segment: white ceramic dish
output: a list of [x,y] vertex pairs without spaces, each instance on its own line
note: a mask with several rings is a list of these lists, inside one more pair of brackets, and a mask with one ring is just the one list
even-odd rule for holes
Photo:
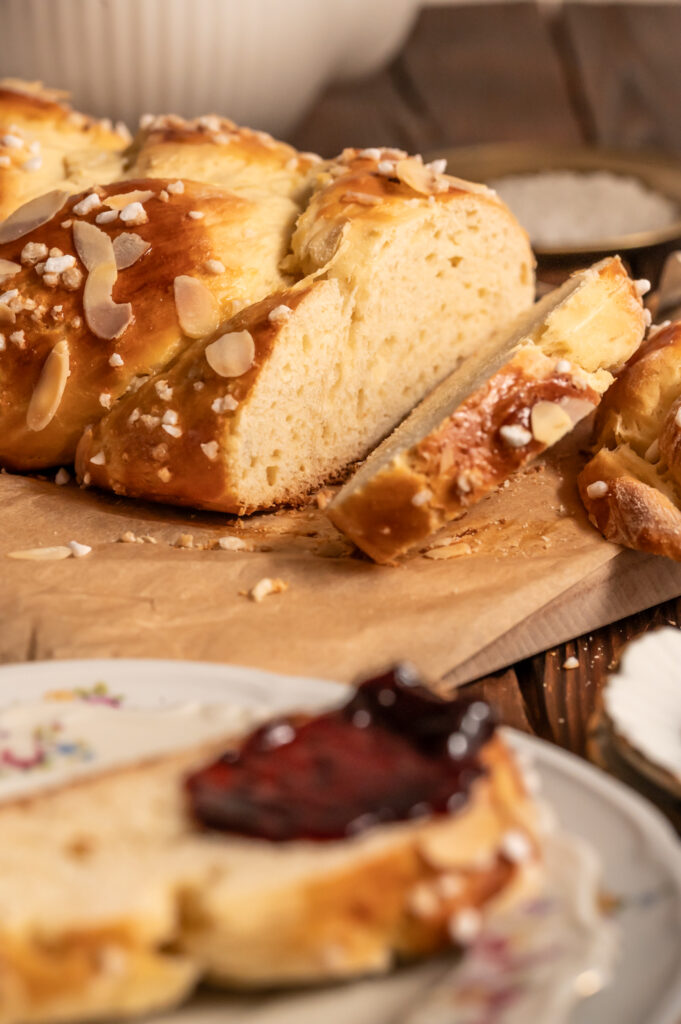
[[172,112],[188,116],[218,112],[246,125],[285,134],[325,84],[335,78],[365,74],[384,63],[401,44],[418,6],[418,0],[288,0],[131,0],[1,0],[0,67],[3,75],[42,80],[50,86],[70,90],[76,107],[100,116],[123,120],[133,129],[142,113]]
[[649,776],[656,783],[681,795],[681,631],[673,628],[664,628],[644,635],[632,643],[625,651],[618,673],[612,677],[603,693],[604,709],[614,731],[618,751],[638,770]]
[[[664,819],[642,799],[580,760],[537,740],[509,732],[520,753],[530,754],[540,775],[544,793],[566,830],[584,838],[598,851],[607,889],[616,898],[620,949],[611,984],[575,1009],[570,1024],[677,1024],[681,1018],[681,846]],[[90,687],[101,681],[136,706],[159,707],[189,700],[212,703],[223,699],[256,709],[282,710],[294,707],[318,707],[337,702],[346,689],[335,683],[281,676],[232,666],[173,661],[92,660],[25,664],[0,668],[0,707],[41,697],[48,690]],[[426,995],[450,975],[451,963],[437,961],[381,979],[296,996],[246,999],[206,996],[155,1024],[305,1024],[348,1024],[425,1024],[425,1015],[411,1008],[421,1006]],[[468,1024],[471,1020],[450,1005],[435,1005],[428,1024]],[[546,1017],[546,1000],[525,1019],[535,1024],[555,1024],[556,1018]],[[486,1019],[495,1024],[509,1024],[519,1018],[502,1014]],[[566,886],[575,885],[575,874],[568,872]],[[577,886],[572,904],[583,889]],[[548,985],[555,999],[555,985]],[[547,984],[546,964],[542,980]],[[451,991],[451,978],[444,989]]]

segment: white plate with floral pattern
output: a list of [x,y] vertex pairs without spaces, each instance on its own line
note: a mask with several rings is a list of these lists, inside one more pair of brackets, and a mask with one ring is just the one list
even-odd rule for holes
[[[202,993],[186,1008],[157,1020],[155,1024],[305,1024],[484,1024],[559,1024],[573,1000],[575,985],[586,998],[569,1015],[570,1024],[679,1024],[681,1016],[681,845],[662,816],[641,798],[590,765],[546,743],[511,731],[507,734],[519,753],[532,759],[545,796],[566,832],[587,844],[558,833],[549,845],[549,886],[546,897],[484,935],[457,965],[447,957],[396,972],[389,977],[303,993],[249,998]],[[275,675],[251,669],[205,663],[120,659],[8,665],[0,668],[0,729],[8,706],[42,699],[47,692],[58,692],[60,700],[100,701],[131,708],[168,708],[189,702],[208,704],[228,703],[259,714],[298,708],[318,708],[338,701],[347,688],[327,681]],[[589,847],[597,852],[617,934],[617,953],[612,966],[612,928],[593,913],[598,871]],[[96,767],[97,750],[88,753]]]

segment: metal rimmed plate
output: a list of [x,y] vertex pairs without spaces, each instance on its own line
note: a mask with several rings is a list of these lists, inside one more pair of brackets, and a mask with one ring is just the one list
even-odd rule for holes
[[[607,171],[613,174],[636,178],[652,189],[675,201],[681,210],[681,164],[655,152],[636,152],[607,148],[549,145],[538,143],[506,143],[444,149],[428,154],[427,159],[447,158],[449,173],[473,181],[489,182],[509,175],[562,170],[581,172]],[[681,239],[681,211],[679,218],[664,228],[600,239],[590,242],[551,246],[534,244],[535,252],[541,256],[577,256],[640,249]]]
[[[611,985],[576,1008],[570,1020],[574,1024],[677,1024],[681,1016],[681,970],[678,953],[681,943],[681,846],[664,819],[643,800],[586,763],[543,742],[509,731],[511,743],[534,760],[545,794],[566,830],[586,839],[599,853],[606,887],[616,900],[621,949]],[[147,660],[97,660],[24,664],[0,667],[0,708],[16,702],[40,698],[46,691],[91,687],[102,682],[133,705],[159,708],[182,701],[230,701],[246,707],[276,711],[297,707],[321,707],[337,702],[348,689],[336,683],[276,675],[256,670],[214,664]],[[437,961],[414,970],[399,972],[392,977],[335,988],[302,996],[238,999],[228,996],[203,996],[186,1008],[163,1018],[163,1024],[316,1024],[322,1019],[327,1024],[393,1024],[405,1020],[404,1011],[415,995],[426,999],[430,986],[442,979],[443,965]],[[535,1013],[532,1024],[554,1024]],[[462,1017],[449,1016],[446,1024],[460,1024]],[[513,1018],[498,1016],[494,1022],[502,1024]]]

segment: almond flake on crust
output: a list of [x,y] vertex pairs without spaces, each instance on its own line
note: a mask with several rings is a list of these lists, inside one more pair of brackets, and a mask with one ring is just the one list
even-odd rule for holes
[[118,304],[113,301],[112,292],[118,275],[113,244],[110,237],[97,226],[86,221],[78,221],[73,224],[73,237],[76,250],[88,273],[83,294],[83,305],[86,321],[90,330],[98,337],[107,340],[119,337],[128,327],[133,319],[131,303]]
[[70,372],[69,348],[66,339],[62,339],[52,349],[44,363],[40,376],[31,396],[26,416],[26,424],[29,430],[39,432],[49,425],[59,408]]
[[205,348],[205,358],[211,368],[221,377],[230,378],[242,376],[252,367],[255,359],[255,343],[250,333],[246,330],[223,334]]
[[566,410],[556,403],[547,401],[539,401],[532,408],[530,418],[531,432],[535,440],[547,446],[552,445],[568,433],[573,427],[572,419]]
[[219,312],[217,304],[212,292],[202,281],[189,275],[178,275],[174,280],[173,284],[175,304],[180,327],[184,334],[193,339],[207,336],[212,333],[218,325],[219,319]]

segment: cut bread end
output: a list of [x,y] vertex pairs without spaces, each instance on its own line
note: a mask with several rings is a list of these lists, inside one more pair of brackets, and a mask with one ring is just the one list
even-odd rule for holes
[[572,276],[565,284],[520,317],[510,334],[494,336],[473,356],[441,383],[367,460],[331,503],[327,512],[334,524],[375,561],[390,563],[496,488],[511,474],[569,433],[576,423],[592,412],[613,380],[612,371],[625,363],[639,345],[646,327],[641,299],[617,256]]
[[654,329],[608,393],[598,414],[595,427],[596,453],[581,473],[579,483],[581,497],[592,522],[608,540],[621,545],[681,561],[681,323],[673,323],[662,329]]

